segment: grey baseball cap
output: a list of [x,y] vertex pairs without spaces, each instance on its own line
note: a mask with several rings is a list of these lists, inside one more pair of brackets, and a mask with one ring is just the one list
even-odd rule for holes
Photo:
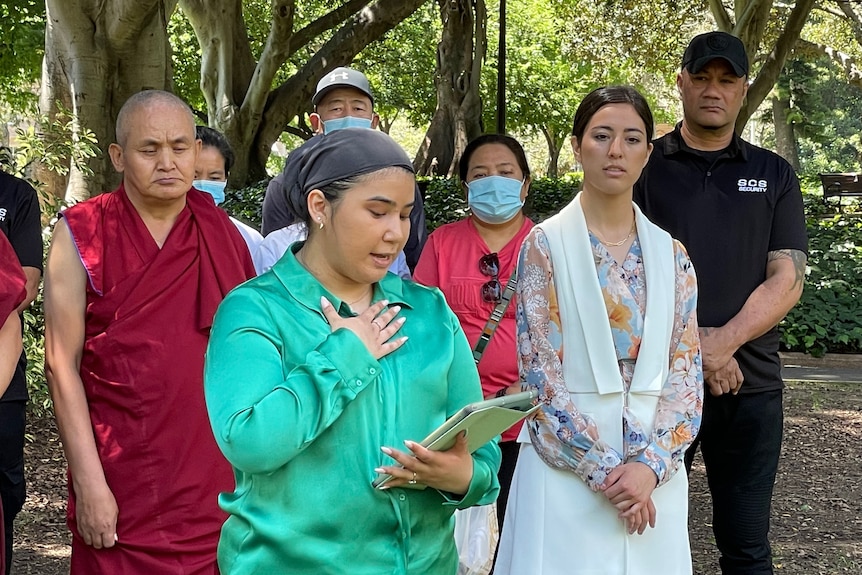
[[326,93],[335,88],[353,88],[358,90],[368,96],[371,100],[373,105],[374,100],[367,77],[362,72],[346,67],[338,67],[328,73],[318,82],[315,93],[312,99],[312,103],[316,106]]

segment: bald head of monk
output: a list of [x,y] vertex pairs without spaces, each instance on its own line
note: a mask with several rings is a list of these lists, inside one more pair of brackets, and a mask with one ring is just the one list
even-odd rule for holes
[[182,100],[170,93],[158,90],[147,90],[136,94],[129,98],[119,112],[116,125],[116,142],[110,145],[109,152],[114,168],[123,174],[124,186],[129,197],[138,209],[152,207],[156,209],[184,205],[185,195],[192,185],[196,159],[201,145],[195,134],[194,118],[190,109]]

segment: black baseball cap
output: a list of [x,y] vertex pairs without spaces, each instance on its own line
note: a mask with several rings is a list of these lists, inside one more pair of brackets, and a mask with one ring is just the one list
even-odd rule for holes
[[316,106],[326,93],[333,89],[341,87],[353,88],[367,95],[373,104],[374,100],[367,77],[362,72],[346,67],[338,67],[328,73],[318,82],[315,93],[312,99],[312,103]]
[[682,66],[690,73],[696,73],[702,70],[705,65],[712,60],[718,58],[723,59],[729,63],[738,77],[747,76],[749,71],[749,63],[745,48],[740,39],[726,32],[715,31],[698,35],[691,40],[683,55]]

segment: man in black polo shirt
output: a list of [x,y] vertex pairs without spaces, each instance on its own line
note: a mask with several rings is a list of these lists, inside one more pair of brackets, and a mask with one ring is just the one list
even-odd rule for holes
[[720,31],[695,36],[685,52],[677,81],[685,116],[675,130],[656,141],[651,158],[635,189],[635,199],[647,216],[685,244],[698,275],[698,310],[704,374],[709,394],[705,394],[703,421],[698,439],[687,455],[688,466],[699,443],[713,500],[713,526],[723,574],[773,574],[768,534],[771,500],[782,439],[782,394],[777,325],[801,296],[806,264],[807,241],[800,187],[791,166],[776,154],[745,142],[734,133],[734,126],[748,88],[748,60],[741,40]]
[[[27,393],[25,376],[26,356],[22,353],[10,385],[0,399],[0,497],[4,511],[6,573],[11,572],[12,540],[12,525],[14,518],[23,506],[25,495],[23,452]],[[24,270],[27,280],[27,297],[18,309],[19,313],[35,299],[42,270],[43,250],[39,204],[35,190],[24,181],[0,171],[0,232],[6,235]]]

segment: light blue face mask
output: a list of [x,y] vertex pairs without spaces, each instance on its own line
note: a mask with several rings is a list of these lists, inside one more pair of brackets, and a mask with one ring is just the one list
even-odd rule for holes
[[347,128],[364,128],[369,129],[372,127],[372,123],[371,119],[348,116],[333,119],[323,122],[324,132],[326,134],[339,130]]
[[494,175],[480,178],[468,183],[468,204],[473,214],[482,221],[491,224],[499,224],[507,222],[516,216],[525,202],[521,198],[521,190],[524,182],[511,178]]
[[213,198],[216,205],[220,205],[225,199],[225,190],[227,182],[225,181],[201,180],[193,180],[193,186],[197,189],[209,193]]

